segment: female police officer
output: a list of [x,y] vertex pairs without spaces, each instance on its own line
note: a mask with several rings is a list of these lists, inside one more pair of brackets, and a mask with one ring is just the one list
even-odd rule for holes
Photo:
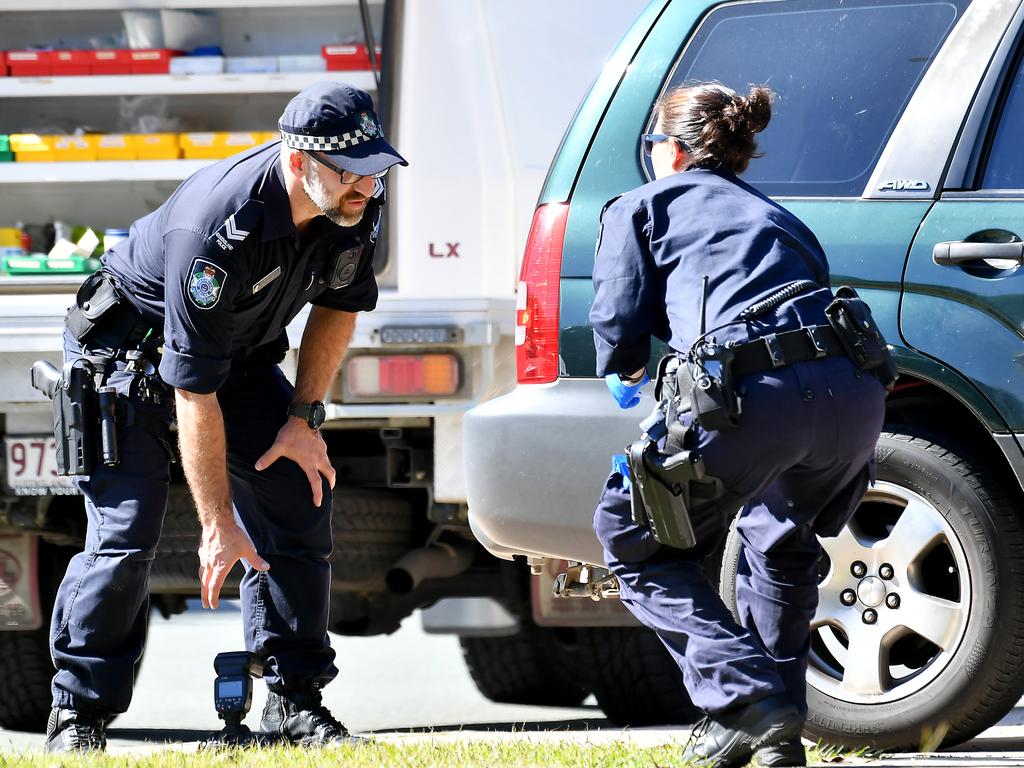
[[[708,714],[703,731],[687,746],[686,758],[716,766],[742,765],[757,751],[762,766],[805,765],[799,736],[806,713],[805,681],[811,621],[817,605],[818,535],[836,535],[863,497],[872,469],[873,450],[882,425],[885,390],[874,376],[863,374],[844,354],[827,324],[825,310],[832,300],[826,258],[813,233],[794,215],[737,178],[756,154],[754,136],[768,125],[773,94],[756,86],[744,97],[719,83],[676,88],[656,105],[656,133],[642,137],[657,179],[616,199],[604,211],[594,271],[596,298],[590,316],[597,348],[597,368],[622,408],[638,404],[653,335],[685,357],[705,328],[719,346],[736,352],[734,390],[741,399],[741,412],[725,424],[683,414],[689,446],[698,451],[708,475],[721,479],[726,499],[695,514],[696,546],[685,550],[662,545],[630,516],[630,494],[619,472],[611,475],[594,518],[608,565],[620,581],[622,601],[641,622],[655,631],[679,664],[690,699]],[[730,513],[743,504],[737,527],[743,546],[737,589],[739,625],[702,572],[701,560],[722,544]],[[754,318],[743,311],[768,299]]]

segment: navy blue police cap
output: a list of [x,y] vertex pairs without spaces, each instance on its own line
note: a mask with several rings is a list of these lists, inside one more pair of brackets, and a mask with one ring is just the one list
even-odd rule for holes
[[344,170],[363,175],[376,174],[396,164],[408,165],[407,161],[384,139],[380,123],[374,110],[372,100],[366,92],[344,83],[328,81],[320,81],[305,88],[289,102],[278,122],[283,144],[294,149],[322,153]]

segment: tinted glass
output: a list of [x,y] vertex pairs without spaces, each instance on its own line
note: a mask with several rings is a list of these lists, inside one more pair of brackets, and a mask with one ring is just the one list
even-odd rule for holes
[[988,189],[1024,189],[1024,59],[1022,59],[1003,109],[990,151],[982,186]]
[[887,139],[921,77],[969,0],[884,1],[796,0],[792,2],[756,2],[723,6],[709,13],[684,51],[665,90],[690,81],[719,81],[745,94],[750,83],[768,84],[778,95],[769,127],[757,137],[763,157],[753,160],[743,178],[771,195],[860,196]]

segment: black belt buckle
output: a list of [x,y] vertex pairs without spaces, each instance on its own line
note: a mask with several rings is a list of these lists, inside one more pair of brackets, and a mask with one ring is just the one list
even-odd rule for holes
[[776,369],[786,364],[785,354],[777,334],[769,334],[760,338],[765,344],[771,364],[772,369]]
[[824,326],[814,326],[804,328],[810,340],[814,353],[813,359],[817,360],[828,356],[829,352],[828,346],[823,334]]

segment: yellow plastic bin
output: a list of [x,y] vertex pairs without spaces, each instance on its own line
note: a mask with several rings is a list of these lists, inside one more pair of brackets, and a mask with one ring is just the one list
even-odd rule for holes
[[227,134],[221,133],[204,132],[202,133],[184,133],[180,135],[180,145],[185,159],[221,159],[231,153],[228,149],[225,142]]
[[223,142],[226,155],[231,155],[256,146],[262,143],[261,134],[256,132],[232,132],[223,134]]
[[181,158],[181,149],[179,143],[179,135],[172,133],[161,133],[159,134],[134,134],[131,139],[136,151],[138,160],[175,160]]
[[98,137],[97,153],[99,161],[135,161],[138,157],[137,147],[129,134],[106,134]]
[[55,159],[59,162],[95,162],[98,158],[98,136],[55,136],[52,137]]
[[280,135],[278,131],[272,131],[268,132],[261,132],[259,135],[259,143],[263,143],[280,139]]
[[53,147],[52,137],[34,134],[11,134],[10,139],[10,145],[17,162],[56,162],[56,157]]

